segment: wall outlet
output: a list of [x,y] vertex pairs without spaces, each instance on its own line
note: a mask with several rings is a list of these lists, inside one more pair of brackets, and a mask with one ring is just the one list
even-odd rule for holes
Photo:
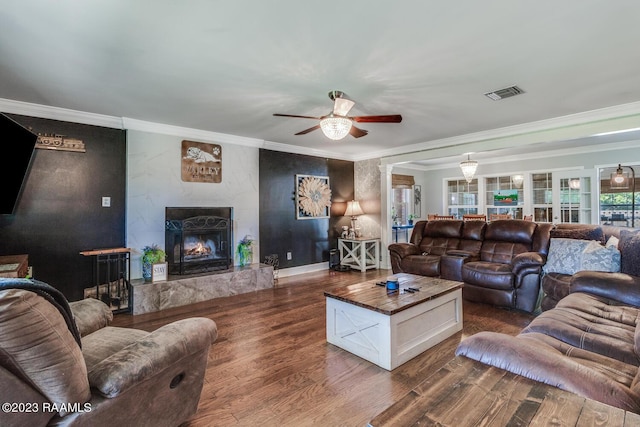
[[287,260],[292,260],[292,252],[287,252],[287,255],[286,253]]
[[102,207],[110,207],[111,205],[111,197],[105,196],[106,197],[102,197]]

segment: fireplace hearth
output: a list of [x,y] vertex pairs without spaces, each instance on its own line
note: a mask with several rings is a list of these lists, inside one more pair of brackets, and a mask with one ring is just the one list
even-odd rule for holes
[[167,207],[165,211],[165,251],[167,255],[168,271],[170,275],[185,275],[216,271],[224,271],[233,268],[233,238],[232,234],[233,208],[229,207],[200,207],[196,208],[184,207]]

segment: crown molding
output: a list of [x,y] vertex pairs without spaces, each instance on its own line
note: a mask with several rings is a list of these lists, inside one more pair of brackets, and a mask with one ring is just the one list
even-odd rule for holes
[[276,151],[320,157],[340,160],[355,161],[354,156],[336,154],[335,152],[313,149],[270,141],[264,141],[262,148]]
[[118,129],[123,129],[122,119],[118,117],[98,114],[63,108],[6,99],[0,98],[0,111],[15,114],[62,121],[73,122],[83,124],[99,126]]
[[139,131],[169,135],[200,140],[213,141],[224,143],[260,148],[264,141],[260,139],[250,138],[196,129],[145,121],[123,117],[122,121],[125,129]]

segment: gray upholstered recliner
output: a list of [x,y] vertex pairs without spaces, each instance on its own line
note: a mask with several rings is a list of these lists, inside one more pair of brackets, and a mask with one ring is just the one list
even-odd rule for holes
[[196,412],[202,389],[209,351],[218,334],[215,322],[206,318],[190,318],[168,324],[152,332],[108,326],[113,314],[105,304],[95,299],[90,299],[69,303],[53,288],[38,281],[0,279],[0,400],[6,404],[0,414],[0,426],[49,426],[53,425],[96,426],[178,426]]

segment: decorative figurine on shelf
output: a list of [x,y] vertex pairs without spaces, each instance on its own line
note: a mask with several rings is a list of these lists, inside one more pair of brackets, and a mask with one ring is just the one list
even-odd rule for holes
[[353,228],[349,228],[348,238],[351,239],[355,239],[356,237],[355,230]]
[[343,239],[347,239],[349,234],[349,227],[347,226],[342,226],[342,230],[341,237]]

